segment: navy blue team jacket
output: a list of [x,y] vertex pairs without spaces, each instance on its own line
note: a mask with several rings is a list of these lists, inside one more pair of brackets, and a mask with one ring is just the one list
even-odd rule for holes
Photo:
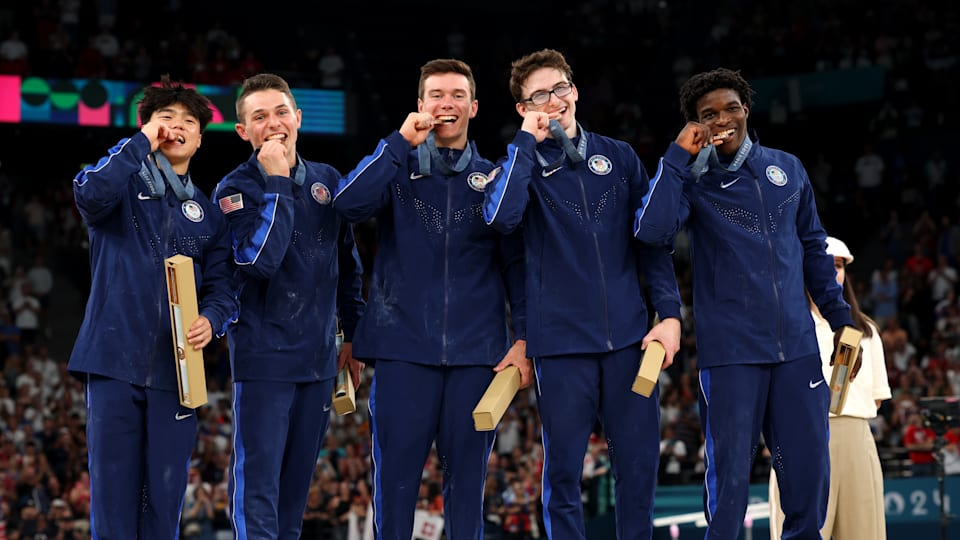
[[255,151],[249,159],[223,178],[216,188],[213,197],[228,218],[233,239],[235,279],[240,306],[239,320],[230,330],[232,371],[235,381],[258,380],[281,382],[314,382],[336,376],[336,334],[338,316],[347,342],[352,341],[356,323],[363,309],[361,290],[361,266],[351,227],[338,216],[331,203],[340,173],[329,165],[300,160],[297,167],[306,167],[303,185],[296,184],[294,172],[288,177],[263,175]]
[[446,177],[433,166],[429,175],[420,176],[417,151],[396,131],[380,141],[373,154],[364,158],[341,182],[335,201],[336,209],[352,223],[377,218],[378,244],[366,311],[358,326],[353,353],[367,359],[381,358],[430,365],[496,365],[506,353],[514,339],[525,338],[525,314],[523,287],[523,248],[518,234],[505,236],[486,226],[482,218],[483,187],[493,163],[480,157],[471,142],[472,158],[463,172]]
[[77,207],[89,230],[92,283],[83,321],[68,364],[70,372],[96,374],[141,386],[176,391],[177,383],[164,262],[170,256],[182,254],[193,258],[200,314],[208,318],[215,332],[227,324],[236,313],[237,308],[229,283],[230,238],[227,224],[218,208],[197,188],[191,200],[181,202],[168,185],[162,197],[154,198],[139,174],[142,163],[151,151],[149,139],[140,132],[128,139],[123,139],[93,166],[86,167],[74,178],[74,194]]
[[647,188],[648,175],[629,144],[585,131],[573,141],[576,146],[582,136],[587,136],[586,159],[576,165],[565,159],[559,168],[544,168],[535,157],[535,149],[551,164],[562,158],[562,147],[551,138],[537,144],[533,135],[522,131],[517,133],[485,194],[484,217],[491,226],[504,233],[522,228],[526,247],[527,353],[530,357],[567,354],[598,353],[620,349],[641,341],[648,331],[648,317],[639,274],[643,274],[650,292],[650,299],[660,318],[680,318],[680,300],[670,251],[664,247],[641,248],[631,235],[631,219]]
[[848,305],[842,298],[842,288],[836,283],[833,256],[826,254],[826,233],[820,223],[809,178],[800,161],[792,154],[754,144],[741,168],[734,173],[712,168],[697,181],[692,180],[689,170],[690,154],[676,143],[671,143],[652,182],[646,205],[637,211],[634,228],[637,239],[654,244],[670,243],[684,225],[690,236],[693,265],[694,316],[697,322],[698,366],[707,368],[730,364],[756,364],[782,362],[820,354],[805,290],[809,293],[833,329],[852,324]]

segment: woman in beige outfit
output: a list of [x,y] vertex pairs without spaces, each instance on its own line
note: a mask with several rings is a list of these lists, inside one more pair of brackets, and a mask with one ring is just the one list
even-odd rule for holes
[[[854,259],[847,246],[837,238],[827,237],[827,252],[834,256],[838,283],[842,284],[844,298],[851,306],[851,314],[857,328],[864,332],[861,343],[862,363],[859,374],[852,382],[841,415],[829,415],[829,443],[831,470],[827,515],[820,533],[824,539],[843,540],[886,540],[882,472],[875,441],[872,436],[868,420],[875,417],[881,401],[891,397],[880,334],[876,323],[860,311],[852,285],[846,275],[845,269]],[[815,321],[825,380],[830,381],[833,369],[830,365],[834,333],[811,301],[811,312]],[[784,517],[781,511],[776,477],[771,469],[769,496],[770,506],[770,536],[772,540],[779,540]]]

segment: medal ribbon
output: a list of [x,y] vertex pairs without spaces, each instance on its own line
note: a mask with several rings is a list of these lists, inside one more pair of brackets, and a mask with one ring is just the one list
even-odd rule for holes
[[547,162],[545,158],[537,150],[535,153],[538,161],[543,168],[548,172],[555,170],[561,166],[565,158],[569,158],[572,163],[578,163],[585,160],[587,141],[587,137],[581,126],[577,124],[578,131],[580,135],[580,139],[576,148],[557,120],[554,119],[549,122],[548,128],[551,134],[561,147],[564,153],[559,159],[551,163]]
[[431,131],[424,142],[418,146],[419,173],[424,176],[431,175],[431,162],[436,163],[437,167],[444,176],[453,176],[464,171],[472,158],[472,150],[469,142],[465,147],[459,159],[456,164],[450,165],[441,155],[436,146],[434,133]]
[[700,177],[708,171],[712,167],[728,172],[736,172],[743,164],[753,144],[749,136],[747,136],[736,154],[729,167],[724,167],[719,161],[715,145],[710,145],[701,149],[690,169],[690,174],[694,181],[699,181]]
[[141,167],[139,175],[148,187],[152,198],[162,198],[165,193],[165,185],[170,185],[179,200],[184,201],[194,198],[195,187],[192,183],[189,172],[185,175],[185,180],[181,180],[180,176],[174,171],[169,161],[162,152],[153,152],[148,155]]

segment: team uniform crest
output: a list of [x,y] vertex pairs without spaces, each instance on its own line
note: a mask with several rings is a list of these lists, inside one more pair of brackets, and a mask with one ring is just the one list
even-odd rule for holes
[[184,216],[191,221],[197,223],[201,222],[204,217],[204,213],[202,207],[196,202],[192,200],[187,200],[182,203],[181,210]]
[[467,177],[467,183],[472,189],[479,192],[483,192],[485,187],[492,179],[496,172],[492,171],[490,177],[480,172],[476,172],[470,173]]
[[774,165],[771,165],[766,168],[766,176],[770,182],[777,186],[784,186],[787,182],[787,176],[785,172],[780,168]]
[[589,169],[594,173],[598,175],[608,175],[612,170],[612,163],[610,159],[605,156],[597,154],[592,156],[587,160]]
[[313,197],[319,204],[324,205],[330,204],[332,198],[329,189],[323,183],[317,182],[311,186],[311,193]]

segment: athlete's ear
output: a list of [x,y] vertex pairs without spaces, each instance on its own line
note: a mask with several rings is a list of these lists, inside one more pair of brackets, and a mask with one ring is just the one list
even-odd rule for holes
[[240,123],[235,123],[235,129],[236,133],[245,141],[249,141],[250,139],[246,131],[244,124]]

